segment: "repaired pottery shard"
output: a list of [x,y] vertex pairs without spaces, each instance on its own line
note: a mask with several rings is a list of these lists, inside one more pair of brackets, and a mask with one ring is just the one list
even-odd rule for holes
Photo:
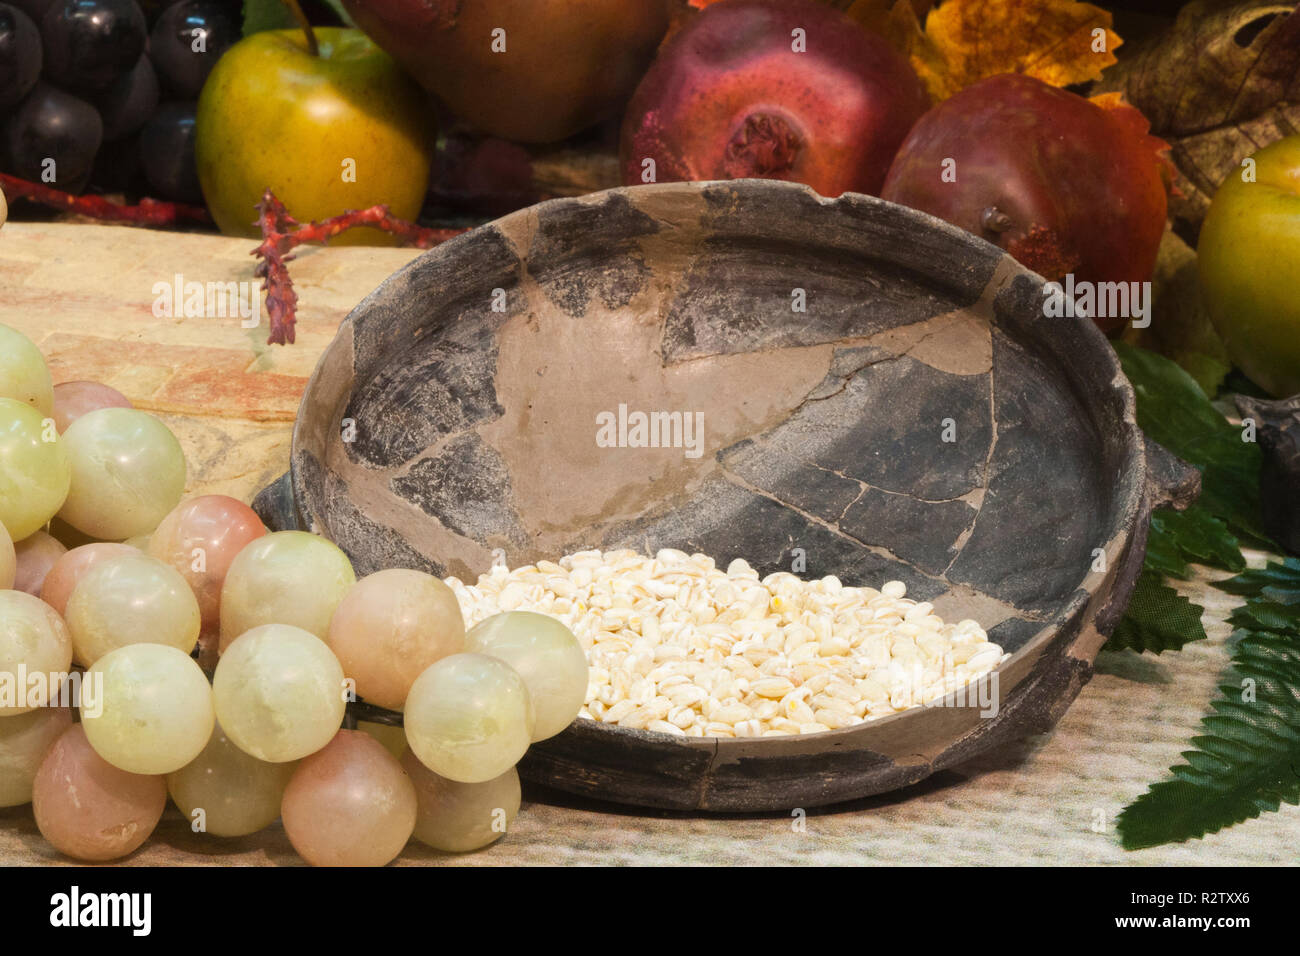
[[702,551],[722,565],[741,556],[763,574],[783,569],[873,587],[896,578],[948,620],[975,619],[1012,654],[984,690],[837,731],[758,740],[675,737],[578,720],[561,735],[533,746],[519,768],[526,778],[581,795],[645,806],[736,811],[818,806],[904,786],[1006,741],[1050,728],[1092,673],[1092,659],[1126,605],[1142,561],[1151,504],[1190,494],[1187,474],[1167,461],[1150,471],[1130,388],[1108,343],[1091,321],[1045,317],[1042,281],[995,247],[932,217],[861,194],[829,201],[794,183],[738,181],[652,185],[548,202],[508,216],[429,251],[390,278],[348,317],[311,378],[295,428],[290,485],[260,499],[267,521],[311,528],[337,541],[363,575],[386,567],[415,567],[472,581],[498,558],[514,567],[588,548]]

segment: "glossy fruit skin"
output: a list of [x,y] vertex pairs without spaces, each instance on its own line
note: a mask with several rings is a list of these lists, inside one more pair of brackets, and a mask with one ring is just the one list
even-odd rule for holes
[[[357,24],[387,50],[427,89],[436,94],[461,119],[488,134],[517,142],[542,143],[563,139],[616,113],[643,74],[667,28],[669,4],[661,0],[357,0],[344,0],[344,6]],[[506,52],[492,52],[493,30],[505,30]]]
[[[1150,279],[1166,221],[1167,193],[1157,149],[1162,144],[1146,134],[1146,121],[1134,108],[1105,109],[1072,93],[1020,74],[1001,74],[976,83],[929,111],[913,128],[894,158],[881,197],[935,215],[1002,247],[1029,268],[1055,281],[1072,272],[1077,282],[1142,282]],[[945,159],[954,160],[955,182],[943,179]],[[1097,322],[1105,329],[1117,328],[1125,319],[1114,317]]]
[[159,103],[159,85],[154,69],[147,56],[142,55],[130,71],[118,77],[106,91],[94,97],[93,102],[100,114],[103,124],[103,139],[105,143],[117,141],[139,130],[151,116]]
[[140,135],[139,145],[141,162],[146,179],[159,198],[198,205],[202,203],[203,197],[198,178],[195,159],[195,105],[191,102],[176,102],[164,103],[145,124]]
[[[183,99],[192,99],[198,96],[206,79],[222,54],[241,37],[237,10],[215,0],[180,0],[166,8],[154,25],[150,35],[150,55],[170,96]],[[195,51],[195,31],[201,31],[204,51]]]
[[54,161],[54,180],[48,184],[66,192],[79,193],[86,185],[102,139],[103,127],[99,114],[90,103],[39,80],[31,92],[8,117],[0,128],[0,154],[4,155],[8,171],[29,181],[42,182],[46,158]]
[[[630,102],[621,132],[622,181],[630,186],[648,181],[645,160],[654,159],[654,182],[692,181],[754,177],[802,182],[829,198],[850,191],[877,194],[898,144],[929,105],[928,96],[910,64],[879,37],[857,26],[837,11],[813,0],[735,0],[710,6],[667,42]],[[806,51],[793,50],[795,30],[805,30]]]
[[[414,220],[422,207],[436,135],[425,97],[388,56],[356,29],[317,28],[322,56],[311,57],[300,30],[255,33],[229,48],[210,74],[198,102],[195,150],[198,175],[204,198],[220,230],[228,235],[255,236],[256,204],[269,187],[299,221],[321,219],[377,204],[387,204],[395,216]],[[333,244],[391,244],[397,240],[371,229],[358,229],[337,238]],[[356,182],[343,181],[345,159],[355,160]]]
[[1300,393],[1300,299],[1296,290],[1300,275],[1300,134],[1281,139],[1255,154],[1255,183],[1243,182],[1241,172],[1233,172],[1218,189],[1203,224],[1198,243],[1198,269],[1207,309],[1234,362],[1256,383],[1279,398]]
[[92,94],[108,87],[119,75],[128,71],[144,51],[147,37],[145,17],[135,0],[56,0],[43,17],[41,28],[44,50],[44,72],[50,82],[72,91]]
[[7,4],[0,3],[0,112],[7,111],[17,104],[32,88],[39,77],[42,65],[42,50],[39,32],[29,16],[21,10]]

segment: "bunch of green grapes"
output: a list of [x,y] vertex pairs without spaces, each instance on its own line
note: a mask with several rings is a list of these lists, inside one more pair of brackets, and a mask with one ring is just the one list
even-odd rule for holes
[[[520,808],[520,785],[515,766],[531,743],[560,733],[576,716],[585,698],[588,664],[579,642],[563,624],[544,615],[516,612],[491,617],[467,632],[457,598],[442,580],[420,571],[392,568],[357,580],[347,555],[325,538],[297,531],[270,533],[247,504],[222,495],[183,498],[187,469],[180,444],[166,425],[103,384],[78,382],[56,385],[34,343],[0,325],[0,683],[23,674],[73,675],[39,699],[0,692],[0,807],[32,803],[39,830],[62,853],[84,860],[112,860],[131,853],[149,838],[170,799],[195,830],[218,838],[250,835],[281,819],[292,844],[307,861],[321,865],[384,865],[399,855],[412,837],[438,850],[464,853],[499,839]],[[404,714],[405,733],[379,724],[344,730],[348,703],[357,699]],[[211,682],[198,661],[212,662]]]

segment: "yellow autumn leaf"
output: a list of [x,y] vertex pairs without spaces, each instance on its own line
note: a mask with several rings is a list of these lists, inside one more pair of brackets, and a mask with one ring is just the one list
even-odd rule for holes
[[1113,51],[1123,42],[1113,30],[1111,13],[1079,0],[946,0],[929,12],[922,27],[909,0],[857,0],[846,12],[857,21],[883,35],[893,46],[908,56],[936,103],[986,77],[1009,72],[1026,74],[1059,87],[1099,78],[1103,69],[1116,61]]

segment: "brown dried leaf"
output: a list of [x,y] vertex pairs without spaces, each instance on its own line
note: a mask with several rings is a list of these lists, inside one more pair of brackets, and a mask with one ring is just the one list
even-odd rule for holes
[[1226,7],[1208,0],[1198,0],[1185,7],[1169,32],[1132,51],[1123,61],[1107,69],[1094,92],[1120,91],[1151,120],[1152,132],[1172,144],[1171,157],[1179,172],[1176,185],[1182,194],[1171,201],[1171,214],[1198,228],[1217,186],[1249,155],[1281,137],[1300,131],[1300,11],[1296,4],[1254,0]]

